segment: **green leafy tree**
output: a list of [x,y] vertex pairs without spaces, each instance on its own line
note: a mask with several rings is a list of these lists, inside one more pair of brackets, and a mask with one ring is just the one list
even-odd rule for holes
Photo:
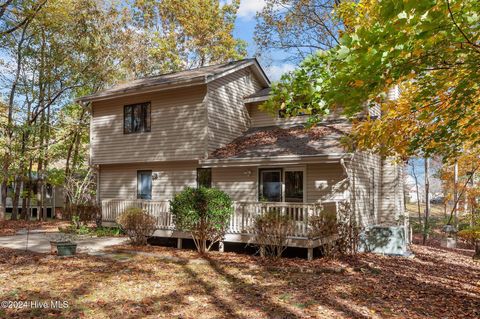
[[[382,106],[382,119],[364,121],[357,126],[358,135],[355,144],[358,148],[363,146],[381,151],[388,155],[398,155],[402,156],[439,154],[445,158],[453,158],[464,149],[476,149],[480,142],[479,95],[480,72],[478,66],[480,54],[480,14],[477,0],[418,1],[379,1],[372,1],[346,2],[339,6],[336,11],[346,27],[336,47],[327,51],[320,51],[304,60],[298,70],[284,77],[274,89],[274,96],[267,104],[267,108],[284,108],[287,114],[295,115],[300,112],[312,114],[312,124],[320,120],[333,109],[340,108],[351,117],[368,108]],[[388,90],[399,84],[402,92],[399,100],[390,102],[387,98]]]
[[199,253],[204,254],[209,251],[214,244],[222,240],[228,227],[230,217],[233,213],[233,208],[231,199],[226,193],[214,188],[209,188],[202,187],[198,188],[188,188],[176,195],[170,204],[170,208],[173,215],[176,228],[181,231],[190,232]]
[[239,4],[238,0],[223,4],[217,0],[194,0],[190,1],[174,0],[157,1],[149,0],[132,0],[128,3],[133,18],[129,27],[131,34],[131,41],[126,48],[124,62],[127,69],[135,76],[150,75],[175,71],[243,58],[246,53],[246,43],[233,37],[234,24]]

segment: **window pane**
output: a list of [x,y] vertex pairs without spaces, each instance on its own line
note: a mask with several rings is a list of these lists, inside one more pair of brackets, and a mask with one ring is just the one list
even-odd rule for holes
[[197,171],[197,187],[205,187],[210,188],[212,185],[211,169],[209,168],[198,168]]
[[137,176],[137,198],[142,199],[151,199],[152,197],[152,171],[138,171]]
[[144,125],[143,123],[144,128],[143,131],[148,132],[150,131],[150,125],[151,121],[150,116],[151,112],[150,111],[150,103],[145,103],[143,106],[143,111]]
[[132,131],[132,106],[125,106],[124,109],[124,133],[131,133]]
[[142,126],[143,122],[142,110],[141,105],[137,105],[133,106],[133,126],[132,131],[135,132],[141,132],[143,125]]
[[285,171],[285,202],[303,202],[303,171]]
[[281,201],[281,171],[280,170],[276,171],[261,171],[261,183],[260,196],[260,200],[273,201]]

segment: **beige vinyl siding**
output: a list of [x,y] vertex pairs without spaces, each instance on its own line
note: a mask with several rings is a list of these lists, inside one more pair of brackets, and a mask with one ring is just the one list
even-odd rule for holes
[[[258,171],[259,167],[230,167],[226,168],[212,168],[212,186],[223,190],[229,194],[233,200],[240,201],[258,201]],[[346,177],[340,164],[330,164],[320,163],[318,164],[309,164],[305,166],[299,166],[299,170],[304,170],[306,175],[305,190],[306,194],[305,201],[309,203],[316,202],[320,200],[331,199],[339,199],[344,197],[342,192],[335,193],[332,197],[332,187],[341,180]],[[314,186],[316,181],[327,181],[327,189],[318,189]],[[279,168],[277,165],[271,168]]]
[[353,159],[346,164],[349,169],[350,181],[350,198],[352,209],[357,217],[357,221],[360,226],[374,225],[378,223],[378,217],[380,210],[381,203],[380,192],[382,174],[381,161],[380,156],[364,152],[359,152],[354,154]]
[[212,168],[212,186],[221,189],[231,196],[232,200],[239,201],[258,201],[257,192],[257,169],[249,167],[233,167],[231,168]]
[[308,118],[307,116],[302,116],[287,118],[281,118],[273,114],[266,111],[260,110],[259,107],[262,103],[256,103],[248,105],[248,109],[251,120],[251,127],[281,126],[287,126],[297,124],[301,124],[306,122]]
[[[309,116],[301,116],[282,118],[275,114],[262,110],[259,108],[262,103],[250,103],[247,107],[251,121],[251,127],[259,127],[276,126],[285,127],[304,124],[308,121]],[[341,115],[339,110],[330,115],[325,118],[326,120],[345,119]]]
[[[206,138],[205,121],[205,108],[203,101],[206,94],[206,86],[197,86],[154,93],[138,95],[97,102],[93,103],[93,111],[91,135],[92,160],[93,164],[129,163],[151,161],[189,160],[201,158],[205,153]],[[124,105],[151,101],[151,132],[124,134],[123,130],[124,110]]]
[[404,213],[404,200],[402,170],[402,165],[393,161],[392,159],[388,158],[383,161],[383,178],[381,190],[382,201],[380,209],[379,223],[392,225],[402,221],[399,220]]
[[207,99],[208,111],[208,152],[212,151],[227,144],[239,136],[249,128],[250,120],[248,112],[244,104],[243,100],[245,96],[252,94],[261,89],[258,81],[249,69],[244,69],[215,80],[208,84],[208,95]]
[[140,163],[136,164],[108,165],[100,165],[100,183],[99,187],[100,193],[100,199],[120,198],[123,199],[137,199],[137,170],[152,170],[152,174],[158,173],[158,179],[152,179],[152,200],[167,200],[172,198],[176,193],[180,192],[187,186],[196,187],[196,173],[197,163],[193,161],[187,161],[183,162]]
[[[343,192],[336,192],[334,193],[332,188],[339,182],[346,178],[344,171],[340,163],[321,163],[317,164],[308,164],[306,168],[306,202],[310,203],[328,199],[343,199]],[[321,187],[317,189],[316,183],[327,186],[325,188]]]

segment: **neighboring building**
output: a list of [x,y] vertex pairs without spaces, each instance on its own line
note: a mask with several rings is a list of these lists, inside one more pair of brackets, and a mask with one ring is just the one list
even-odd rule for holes
[[98,199],[102,202],[104,222],[114,222],[117,215],[128,205],[140,205],[159,217],[157,236],[189,237],[173,230],[172,219],[168,211],[168,200],[188,186],[206,185],[219,188],[228,193],[235,202],[236,212],[231,221],[229,232],[225,240],[249,241],[247,226],[251,225],[253,215],[265,209],[274,209],[294,216],[299,225],[292,245],[311,248],[319,246],[322,241],[307,239],[309,215],[320,212],[319,202],[324,209],[338,209],[343,202],[349,202],[359,225],[364,227],[375,225],[404,225],[403,187],[401,166],[372,154],[364,152],[348,153],[339,141],[349,131],[350,125],[344,118],[332,117],[311,130],[305,130],[302,125],[308,117],[283,118],[262,111],[259,106],[269,95],[270,82],[255,58],[239,61],[135,80],[80,99],[83,104],[91,103],[91,163],[98,167]]
[[[47,184],[45,188],[45,201],[44,206],[47,211],[47,217],[51,218],[55,217],[57,212],[63,210],[65,198],[63,187]],[[37,218],[41,217],[36,213],[39,209],[38,204],[39,191],[37,185],[37,180],[33,179],[30,189],[30,197],[26,206],[27,210],[27,214],[33,218]],[[13,209],[13,197],[15,184],[10,184],[7,190],[6,213],[12,213]],[[27,189],[22,182],[21,189],[21,194],[18,205],[18,216],[20,216],[24,204],[23,197],[26,196]]]

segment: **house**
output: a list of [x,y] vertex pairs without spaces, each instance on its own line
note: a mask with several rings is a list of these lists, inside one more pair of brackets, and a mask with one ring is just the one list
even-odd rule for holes
[[349,153],[342,147],[341,138],[348,132],[350,125],[346,119],[333,116],[309,131],[302,127],[308,117],[284,118],[281,113],[274,116],[261,110],[260,106],[269,96],[270,82],[256,59],[238,61],[134,80],[80,99],[84,105],[89,105],[92,113],[91,124],[91,164],[98,166],[98,199],[102,204],[104,223],[112,223],[127,206],[141,206],[156,216],[158,221],[156,236],[188,238],[188,234],[176,231],[168,207],[168,200],[187,186],[205,185],[219,188],[228,193],[235,202],[235,209],[225,241],[247,242],[252,239],[249,231],[254,215],[272,208],[295,217],[297,227],[289,245],[308,248],[310,258],[314,247],[320,246],[325,239],[308,237],[308,218],[324,210],[337,210],[345,202],[349,202],[358,224],[364,227],[375,225],[404,225],[403,184],[401,180],[402,166],[373,154],[361,152]]
[[[20,218],[24,204],[28,215],[32,218],[40,219],[39,211],[41,211],[40,202],[41,194],[35,172],[30,185],[25,182],[21,182],[20,187],[20,195],[18,203],[17,213],[18,218]],[[58,214],[64,207],[65,196],[63,187],[53,185],[48,183],[45,185],[44,196],[44,201],[43,206],[46,211],[47,218],[52,218]],[[14,182],[8,185],[5,211],[10,214],[13,212],[13,200],[15,189],[15,184]],[[30,194],[28,197],[27,193],[30,189]]]

